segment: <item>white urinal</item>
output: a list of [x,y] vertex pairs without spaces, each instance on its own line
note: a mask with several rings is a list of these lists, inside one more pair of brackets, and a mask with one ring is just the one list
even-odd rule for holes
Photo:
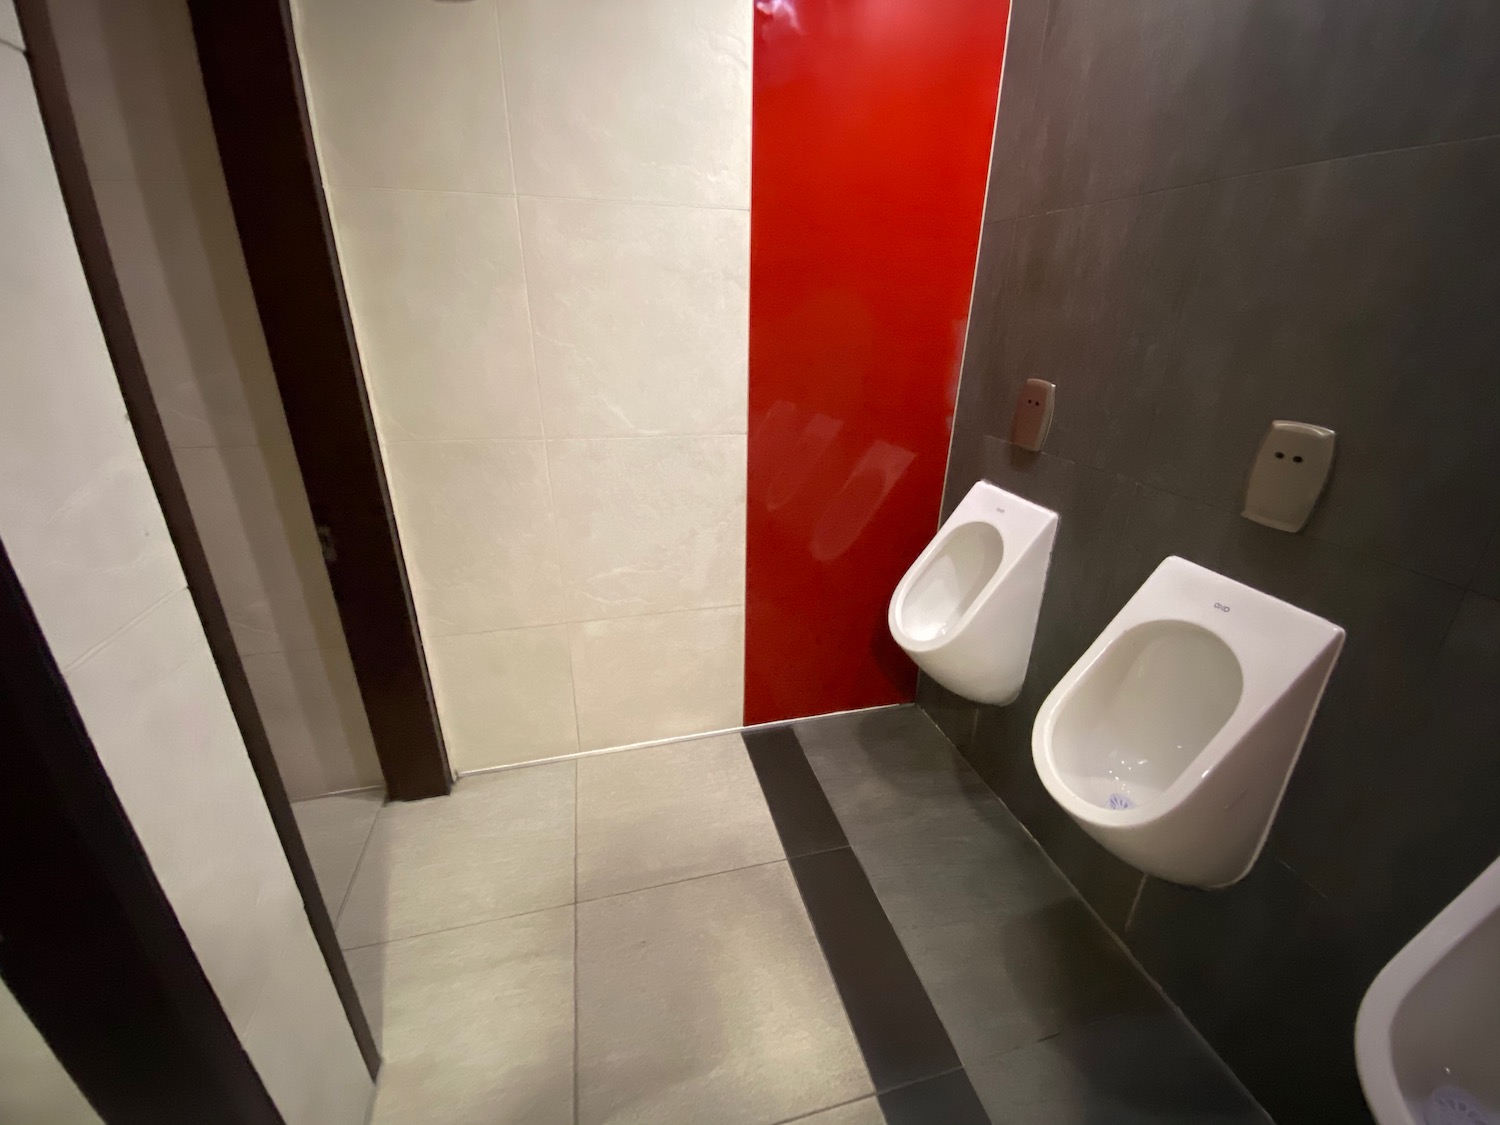
[[1051,796],[1098,842],[1132,866],[1169,881],[1203,887],[1227,886],[1247,874],[1259,854],[1345,636],[1342,629],[1310,613],[1177,557],[1166,558],[1044,701],[1032,730],[1035,766]]
[[892,636],[924,672],[946,688],[978,703],[1007,704],[1019,694],[1027,669],[1058,518],[1055,513],[982,481],[977,482],[902,578],[889,604],[888,625]]

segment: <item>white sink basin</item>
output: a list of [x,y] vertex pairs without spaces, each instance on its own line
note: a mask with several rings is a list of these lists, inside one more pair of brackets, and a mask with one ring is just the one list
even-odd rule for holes
[[1379,1125],[1500,1125],[1500,860],[1496,861],[1397,954],[1375,979],[1364,997],[1356,1022],[1356,1061],[1366,1099]]

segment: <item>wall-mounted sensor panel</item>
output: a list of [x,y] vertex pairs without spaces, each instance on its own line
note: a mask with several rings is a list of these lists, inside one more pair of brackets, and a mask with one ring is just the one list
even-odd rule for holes
[[1055,387],[1051,382],[1033,378],[1026,382],[1017,401],[1010,436],[1011,443],[1029,451],[1039,451],[1045,441],[1053,419]]
[[1335,432],[1324,427],[1292,421],[1277,420],[1272,423],[1260,446],[1250,473],[1243,516],[1266,526],[1289,532],[1298,532],[1304,527],[1327,482],[1334,456]]

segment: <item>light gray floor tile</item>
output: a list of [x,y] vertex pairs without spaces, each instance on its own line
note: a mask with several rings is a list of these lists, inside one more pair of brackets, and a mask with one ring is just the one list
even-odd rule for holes
[[877,1100],[872,1097],[800,1118],[789,1125],[886,1125],[886,1120]]
[[376,1028],[384,1059],[370,1125],[571,1125],[573,1110],[573,908],[569,906],[349,951],[348,962],[364,1006]]
[[742,739],[732,734],[581,759],[578,763],[578,895],[581,901],[785,858],[782,847]]
[[761,1125],[784,1121],[873,1092],[870,1080],[787,864],[778,862],[578,904],[579,1125],[701,1125]]
[[302,800],[292,804],[293,813],[330,916],[336,921],[359,860],[385,796],[379,790]]
[[1000,803],[921,709],[911,706],[823,717],[795,723],[795,730],[815,773],[851,842],[875,839],[887,834],[933,825],[981,819]]
[[462,778],[448,797],[387,805],[378,816],[343,909],[338,928],[340,943],[349,948],[572,903],[574,891],[574,834],[575,766],[571,761]]

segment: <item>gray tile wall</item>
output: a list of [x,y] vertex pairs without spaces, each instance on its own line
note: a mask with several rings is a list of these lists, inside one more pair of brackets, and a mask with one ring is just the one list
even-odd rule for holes
[[[1378,968],[1500,851],[1500,514],[1500,154],[1500,4],[1351,0],[1015,0],[944,513],[982,476],[1062,513],[1028,684],[1010,708],[976,708],[923,680],[919,699],[1281,1124],[1368,1121],[1353,1068],[1352,1025],[1360,996]],[[1348,629],[1349,639],[1260,864],[1230,890],[1201,893],[1146,879],[1093,844],[1044,793],[1031,764],[1030,728],[1041,699],[1165,555],[1179,554],[1330,618]],[[1341,442],[1333,482],[1307,531],[1293,537],[1239,518],[1245,471],[1264,428],[1277,416],[1331,425]],[[1033,375],[1058,384],[1057,419],[1043,454],[1026,454],[1004,441],[1017,389]]]

